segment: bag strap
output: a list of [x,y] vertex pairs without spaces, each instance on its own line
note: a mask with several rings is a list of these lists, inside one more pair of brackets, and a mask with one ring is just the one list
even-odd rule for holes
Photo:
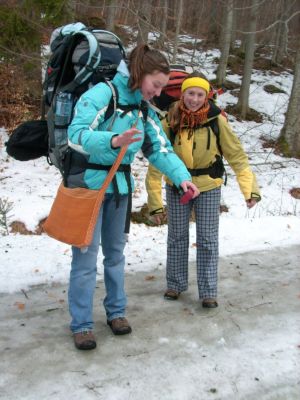
[[113,179],[116,172],[121,163],[122,160],[128,148],[128,144],[122,147],[116,159],[108,173],[103,184],[98,191],[98,192],[93,211],[87,231],[86,237],[87,237],[89,242],[91,242],[94,230],[97,220],[99,213],[100,208],[106,191],[109,185]]
[[128,146],[128,145],[121,147],[121,149],[117,157],[109,171],[105,179],[103,184],[99,190],[99,192],[102,191],[106,192],[106,191],[114,176],[118,169],[127,150]]
[[[87,237],[89,236],[91,240],[94,230],[94,228],[96,224],[99,212],[99,211],[103,198],[108,187],[112,181],[127,151],[128,147],[128,145],[124,145],[126,146],[122,146],[118,155],[107,175],[105,179],[103,184],[98,191],[98,194],[95,202],[95,206],[93,212],[87,232]],[[133,125],[132,127],[135,127],[137,123],[139,116],[138,116],[136,121]]]

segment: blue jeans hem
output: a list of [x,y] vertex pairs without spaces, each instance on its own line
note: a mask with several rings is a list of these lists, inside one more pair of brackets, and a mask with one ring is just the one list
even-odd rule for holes
[[108,318],[107,316],[107,321],[109,321],[109,322],[117,318],[123,318],[126,316],[123,314],[117,314],[113,315],[114,316]]
[[81,328],[77,330],[71,330],[72,334],[87,332],[90,332],[94,329],[90,328]]

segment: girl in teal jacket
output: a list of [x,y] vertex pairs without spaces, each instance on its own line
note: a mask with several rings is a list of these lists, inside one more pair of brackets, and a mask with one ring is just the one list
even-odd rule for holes
[[[167,60],[159,51],[150,49],[146,44],[135,48],[130,55],[128,66],[122,61],[112,82],[117,89],[120,105],[112,117],[105,121],[104,117],[112,96],[111,89],[104,83],[100,83],[83,94],[76,105],[74,117],[68,131],[69,146],[79,153],[84,154],[90,163],[102,165],[112,165],[122,146],[128,145],[128,149],[122,162],[121,169],[116,175],[116,180],[108,188],[101,208],[92,243],[84,253],[78,248],[72,247],[72,260],[69,291],[69,308],[72,319],[70,327],[74,337],[75,346],[79,349],[92,349],[96,347],[96,341],[92,331],[93,327],[93,298],[96,280],[97,260],[100,238],[104,257],[104,277],[106,292],[104,303],[108,324],[116,335],[131,333],[131,328],[125,316],[126,298],[124,287],[124,267],[125,263],[124,250],[126,239],[124,231],[128,201],[135,185],[132,178],[128,177],[130,165],[133,161],[136,153],[141,149],[150,162],[185,192],[190,188],[194,191],[194,198],[200,193],[191,181],[191,177],[184,164],[176,155],[163,131],[159,120],[153,110],[148,109],[146,117],[142,111],[143,103],[160,94],[162,88],[167,84],[169,76],[169,66]],[[107,174],[106,170],[89,169],[82,171],[72,167],[68,179],[68,187],[86,187],[97,190],[102,185]]]

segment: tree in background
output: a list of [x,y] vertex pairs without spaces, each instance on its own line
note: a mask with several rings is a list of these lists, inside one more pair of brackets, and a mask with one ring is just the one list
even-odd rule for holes
[[114,31],[115,25],[115,19],[117,4],[117,0],[110,0],[108,5],[107,8],[106,25],[106,29],[110,31]]
[[[72,0],[7,0],[0,10],[0,54],[1,58],[0,69],[9,64],[8,70],[21,68],[20,73],[10,75],[23,77],[23,99],[41,96],[41,45],[48,44],[50,35],[53,29],[66,23],[81,21],[87,25],[115,31],[126,44],[135,45],[137,41],[147,43],[149,30],[160,40],[152,41],[165,52],[173,63],[181,62],[181,55],[185,54],[184,62],[199,69],[207,48],[220,48],[221,54],[217,72],[218,86],[225,82],[228,65],[228,54],[233,61],[230,68],[237,67],[236,73],[240,73],[239,67],[244,67],[243,80],[238,103],[243,117],[248,110],[249,89],[254,52],[258,45],[264,49],[271,68],[271,55],[275,64],[292,63],[290,55],[295,46],[291,39],[299,29],[299,22],[296,17],[300,15],[300,0],[236,0],[153,0],[146,2],[138,0],[87,0],[83,2]],[[233,51],[233,39],[240,40],[244,38],[241,42],[247,44],[247,52],[243,54],[239,51]],[[192,36],[181,48],[181,34]],[[256,16],[251,15],[257,6],[258,10]],[[255,26],[249,27],[249,18],[251,23],[255,20]],[[12,88],[15,82],[9,81]],[[223,26],[222,35],[218,34]],[[220,42],[215,42],[219,36]],[[225,18],[223,23],[222,14]],[[279,39],[283,40],[280,45]]]
[[217,71],[217,76],[216,81],[217,85],[224,85],[226,78],[226,71],[231,43],[232,32],[233,20],[233,12],[234,0],[227,0],[224,15],[224,21],[220,37],[220,46],[221,54]]
[[167,36],[167,31],[168,11],[168,0],[161,0],[161,13],[159,13],[160,19],[160,26],[159,24],[160,30],[159,37],[157,43],[157,47],[162,49]]
[[254,58],[255,44],[256,29],[258,12],[259,6],[259,0],[251,0],[251,9],[249,19],[249,28],[246,34],[245,47],[245,57],[243,74],[242,83],[240,91],[237,106],[237,110],[239,111],[241,118],[245,119],[249,110],[249,96],[251,77],[253,62]]
[[173,45],[174,43],[172,59],[172,63],[176,63],[176,59],[178,50],[178,47],[179,43],[178,44],[179,35],[181,28],[183,16],[183,10],[184,12],[183,5],[183,0],[177,0],[177,8],[178,12],[176,14],[177,18],[176,19],[176,24],[175,35]]
[[137,20],[138,30],[137,43],[139,44],[144,43],[148,43],[148,36],[150,31],[151,25],[151,19],[152,5],[150,0],[146,1],[148,2],[140,2],[139,8],[138,11],[138,16]]
[[289,14],[289,0],[279,0],[277,7],[277,19],[278,23],[276,24],[275,37],[275,43],[273,47],[272,62],[274,64],[281,64],[285,55],[287,55],[288,35],[288,28],[287,21]]
[[280,134],[279,143],[281,149],[286,156],[300,157],[300,46],[299,46],[296,54],[294,74],[294,77],[291,95],[289,101],[288,107],[284,124]]
[[0,43],[1,105],[0,124],[7,126],[12,126],[24,118],[29,119],[34,117],[39,110],[42,90],[42,47],[45,36],[48,37],[52,25],[62,24],[68,16],[69,8],[68,2],[61,0],[26,0],[22,1],[10,0],[0,7],[0,26],[1,32]]

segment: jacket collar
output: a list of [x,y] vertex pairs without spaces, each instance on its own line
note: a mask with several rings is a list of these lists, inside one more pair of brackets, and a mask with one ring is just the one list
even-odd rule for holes
[[133,91],[130,90],[129,86],[129,82],[130,74],[127,66],[123,59],[121,61],[117,69],[117,73],[112,81],[118,86],[116,87],[121,88],[122,92],[122,93],[126,93],[126,98],[129,104],[140,104],[143,98],[140,88]]

